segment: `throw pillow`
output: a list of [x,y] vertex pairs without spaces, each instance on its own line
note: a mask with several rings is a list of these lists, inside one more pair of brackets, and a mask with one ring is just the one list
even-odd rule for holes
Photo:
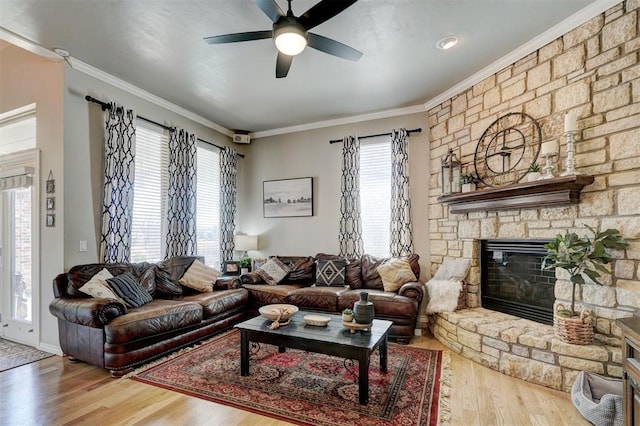
[[316,274],[315,265],[315,260],[309,256],[274,256],[290,269],[290,271],[287,277],[287,281],[293,283],[301,283],[306,284],[314,282]]
[[347,260],[347,263],[345,275],[345,284],[349,286],[352,289],[360,289],[363,287],[362,283],[362,279],[361,275],[362,271],[361,261],[360,257],[353,259],[346,259],[342,256],[322,253],[317,253],[315,257],[317,261],[318,260]]
[[426,310],[427,315],[441,312],[452,312],[456,310],[460,293],[462,289],[462,282],[458,280],[441,280],[431,279],[426,284],[429,297],[429,301]]
[[412,270],[408,260],[405,258],[394,258],[377,267],[377,271],[381,277],[383,283],[384,291],[389,292],[396,292],[403,285],[408,282],[413,282],[417,280],[415,275]]
[[316,285],[333,286],[345,286],[346,267],[348,263],[346,260],[316,260]]
[[126,272],[115,277],[108,279],[107,282],[109,286],[124,302],[129,307],[136,308],[152,301],[153,300],[151,296],[139,283],[135,276],[128,272]]
[[174,297],[182,295],[183,293],[182,287],[177,283],[171,280],[170,273],[164,269],[156,268],[155,271],[155,279],[156,293],[164,297]]
[[463,281],[466,277],[471,264],[471,260],[463,258],[449,258],[444,260],[443,264],[438,269],[432,278],[438,280],[456,280]]
[[107,283],[107,279],[113,278],[113,275],[105,268],[103,268],[81,287],[78,289],[82,292],[95,298],[107,298],[121,300],[111,289]]
[[221,274],[219,271],[214,268],[207,266],[202,262],[196,258],[186,272],[181,279],[180,277],[179,283],[185,286],[201,292],[212,292],[215,282]]
[[276,285],[285,278],[290,271],[290,269],[285,265],[277,258],[271,258],[255,272],[268,284],[271,285]]

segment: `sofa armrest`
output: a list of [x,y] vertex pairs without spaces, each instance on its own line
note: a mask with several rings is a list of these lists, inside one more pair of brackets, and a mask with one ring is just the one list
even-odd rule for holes
[[241,287],[241,282],[239,276],[220,276],[214,284],[214,290],[223,290],[236,289]]
[[424,284],[420,282],[408,282],[401,286],[401,287],[398,291],[399,295],[407,297],[414,299],[418,302],[419,307],[424,296]]
[[127,308],[123,303],[115,299],[95,298],[57,298],[50,303],[49,308],[51,314],[58,318],[74,323],[96,328],[101,328],[111,320],[127,313]]

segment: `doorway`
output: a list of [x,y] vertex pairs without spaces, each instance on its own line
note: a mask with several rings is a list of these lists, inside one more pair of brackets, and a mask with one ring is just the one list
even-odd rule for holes
[[24,108],[0,114],[0,337],[35,347],[39,341],[39,266],[38,183],[40,154],[36,147],[36,128],[35,105],[30,105]]

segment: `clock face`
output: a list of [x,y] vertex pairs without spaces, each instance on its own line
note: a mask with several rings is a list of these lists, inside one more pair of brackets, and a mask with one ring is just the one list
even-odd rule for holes
[[478,142],[475,153],[474,162],[476,174],[485,185],[493,187],[506,185],[518,182],[527,174],[530,166],[537,161],[541,142],[541,129],[536,120],[524,113],[509,113],[499,118],[490,125],[485,131]]

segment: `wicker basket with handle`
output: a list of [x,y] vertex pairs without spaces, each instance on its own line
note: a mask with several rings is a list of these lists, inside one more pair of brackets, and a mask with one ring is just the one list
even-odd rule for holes
[[555,306],[554,319],[554,333],[561,341],[572,344],[583,345],[588,345],[593,343],[594,337],[594,327],[593,325],[594,319],[590,311],[585,309],[581,311],[579,316],[565,317],[559,315],[558,311],[565,308],[561,303]]

